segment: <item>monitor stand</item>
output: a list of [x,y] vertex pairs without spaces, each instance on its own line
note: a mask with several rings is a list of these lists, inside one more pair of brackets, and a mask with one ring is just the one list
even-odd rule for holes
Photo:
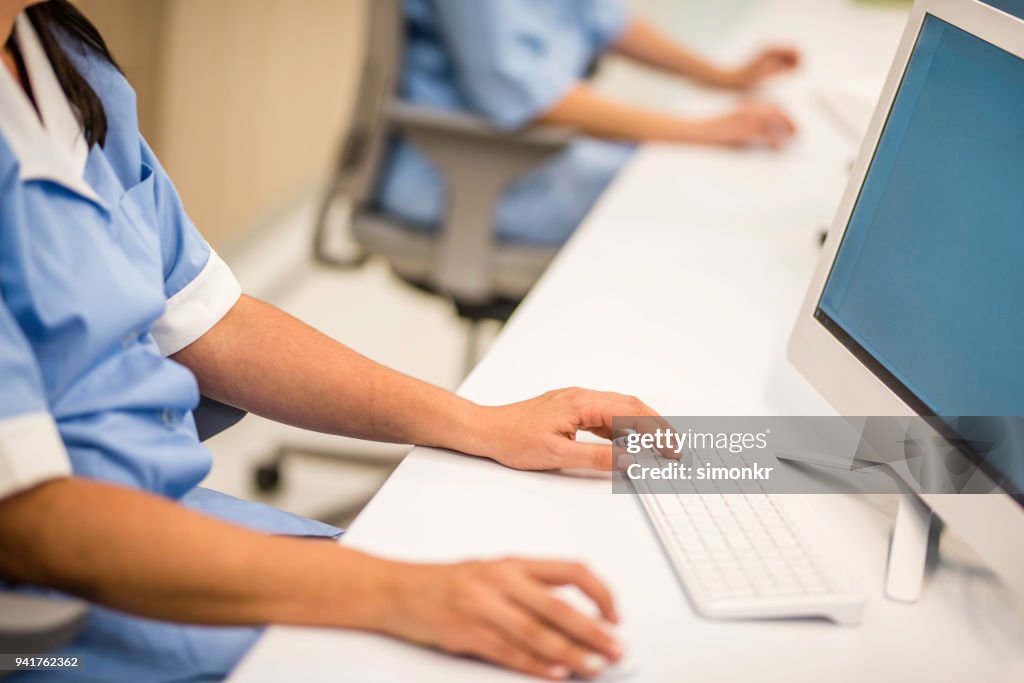
[[932,533],[933,526],[938,523],[927,504],[915,494],[906,493],[899,496],[899,504],[889,554],[885,590],[886,596],[891,600],[908,603],[913,603],[918,601],[922,593],[929,550],[937,541],[937,534]]

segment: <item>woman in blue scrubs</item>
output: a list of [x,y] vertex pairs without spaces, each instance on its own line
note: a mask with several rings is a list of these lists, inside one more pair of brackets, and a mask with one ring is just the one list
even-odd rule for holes
[[[598,57],[609,51],[670,74],[720,88],[746,90],[797,65],[797,52],[787,48],[769,48],[737,68],[718,67],[690,51],[641,18],[631,16],[617,0],[406,0],[406,41],[400,88],[402,98],[417,104],[480,115],[501,129],[514,130],[534,123],[571,127],[583,135],[564,152],[511,186],[497,208],[495,227],[499,239],[547,245],[562,245],[628,158],[634,143],[654,140],[734,146],[781,144],[795,132],[792,124],[782,111],[768,104],[746,103],[732,113],[709,119],[686,119],[635,106],[599,94],[583,80]],[[442,180],[426,158],[409,144],[398,140],[391,151],[377,193],[382,208],[416,229],[435,230],[444,211],[445,191]]]
[[[595,673],[622,652],[601,621],[617,619],[611,596],[594,574],[574,563],[517,559],[444,565],[411,564],[380,559],[331,542],[340,529],[196,487],[210,469],[210,454],[198,441],[192,411],[201,393],[255,413],[305,428],[369,439],[440,446],[523,469],[611,468],[611,447],[576,442],[578,428],[608,436],[612,415],[649,415],[652,411],[634,398],[571,388],[508,406],[484,407],[382,367],[265,303],[243,295],[231,272],[190,221],[170,180],[138,130],[134,94],[91,24],[66,1],[0,0],[0,32],[4,37],[0,95],[0,579],[6,589],[82,596],[92,603],[86,626],[63,653],[81,655],[83,666],[59,672],[64,680],[140,681],[222,679],[258,636],[261,624],[279,623],[365,629],[484,659],[552,680]],[[551,598],[551,585],[576,584],[597,604],[603,617],[595,620]]]

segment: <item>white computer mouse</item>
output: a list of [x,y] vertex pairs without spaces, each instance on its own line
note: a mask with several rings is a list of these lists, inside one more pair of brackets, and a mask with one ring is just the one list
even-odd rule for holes
[[627,652],[623,658],[607,667],[600,674],[584,679],[591,681],[617,681],[630,679],[638,673],[639,668],[635,659]]
[[[616,639],[625,650],[625,654],[618,662],[610,664],[598,674],[590,677],[576,676],[574,680],[605,681],[613,681],[626,680],[634,676],[639,668],[635,657],[633,657],[619,629],[613,624],[605,622],[605,627]],[[574,608],[587,615],[597,617],[596,607],[576,586],[564,586],[556,589],[555,594]]]

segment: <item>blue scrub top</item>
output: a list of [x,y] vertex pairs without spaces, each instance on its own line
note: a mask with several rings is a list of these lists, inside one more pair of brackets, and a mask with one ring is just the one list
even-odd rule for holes
[[[77,45],[64,46],[103,102],[109,125],[105,146],[88,149],[31,25],[23,15],[17,19],[15,33],[39,110],[38,115],[6,69],[0,75],[0,384],[0,497],[53,476],[70,473],[132,487],[183,502],[193,508],[267,532],[330,537],[341,532],[333,527],[195,487],[210,470],[211,454],[198,441],[192,413],[200,395],[190,370],[166,357],[203,335],[235,304],[241,292],[236,280],[189,219],[168,176],[138,130],[134,91],[114,67]],[[222,677],[259,635],[256,629],[186,627],[140,619],[95,607],[81,636],[66,651],[82,654],[87,666],[62,676],[108,681]]]
[[[586,74],[594,62],[624,29],[630,18],[624,6],[616,0],[406,0],[406,34],[399,95],[410,102],[447,110],[471,112],[506,130],[522,127],[556,104]],[[509,241],[554,245],[562,244],[629,157],[630,146],[582,138],[562,154],[510,187],[496,211],[495,225],[498,236]],[[427,159],[409,144],[398,140],[389,152],[376,196],[382,209],[418,229],[435,229],[444,212],[445,188],[442,179]]]

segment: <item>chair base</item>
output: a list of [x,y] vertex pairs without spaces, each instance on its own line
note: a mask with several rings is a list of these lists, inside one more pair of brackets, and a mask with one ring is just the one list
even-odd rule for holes
[[487,301],[470,303],[456,299],[427,283],[409,278],[395,271],[395,275],[404,282],[418,290],[446,299],[454,305],[458,317],[469,322],[478,322],[488,320],[492,320],[502,323],[506,323],[522,300],[503,297],[496,297]]

